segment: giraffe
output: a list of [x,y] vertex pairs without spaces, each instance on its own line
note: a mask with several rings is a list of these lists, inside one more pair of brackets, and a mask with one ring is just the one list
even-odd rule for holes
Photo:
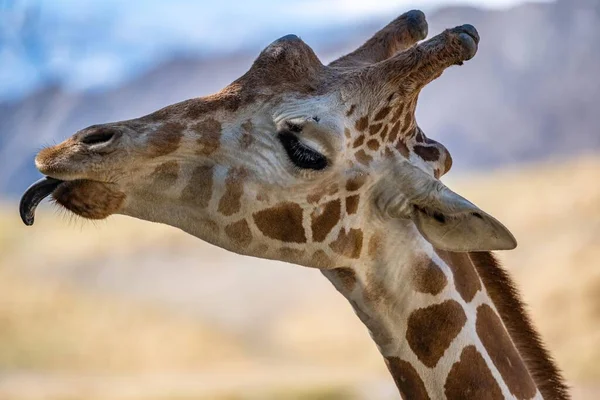
[[247,73],[218,93],[177,103],[137,119],[90,126],[60,144],[40,150],[35,159],[37,169],[46,176],[24,192],[20,213],[26,225],[32,225],[36,205],[49,194],[61,206],[81,217],[100,220],[116,213],[170,225],[210,243],[237,253],[317,268],[349,302],[377,345],[403,399],[568,399],[569,395],[560,373],[532,325],[512,281],[490,251],[516,248],[515,238],[499,221],[444,185],[439,179],[452,168],[452,156],[442,144],[426,137],[414,119],[419,91],[451,65],[459,65],[475,56],[480,39],[472,25],[457,26],[425,41],[428,29],[424,14],[414,9],[398,17],[353,52],[324,66],[309,46],[294,34],[279,38],[262,51]]

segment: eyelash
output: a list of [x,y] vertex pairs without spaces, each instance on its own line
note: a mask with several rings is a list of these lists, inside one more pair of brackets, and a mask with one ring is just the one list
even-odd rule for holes
[[287,131],[279,133],[278,137],[293,164],[300,168],[304,169],[321,170],[327,167],[328,163],[326,157],[303,144],[298,140],[297,136],[290,132]]

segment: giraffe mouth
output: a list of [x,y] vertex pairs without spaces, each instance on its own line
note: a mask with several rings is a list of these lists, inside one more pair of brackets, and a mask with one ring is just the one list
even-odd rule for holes
[[124,193],[118,190],[114,184],[84,179],[66,181],[45,176],[33,184],[26,190],[20,201],[19,209],[21,218],[25,225],[29,226],[33,225],[37,206],[46,198],[51,195],[58,204],[79,216],[89,219],[103,219],[117,212],[121,207],[126,197]]

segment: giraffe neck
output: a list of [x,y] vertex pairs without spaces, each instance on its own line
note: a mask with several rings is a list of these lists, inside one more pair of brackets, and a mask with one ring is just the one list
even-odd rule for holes
[[[405,399],[497,399],[508,398],[527,399],[542,398],[522,358],[505,328],[490,297],[480,279],[469,254],[445,252],[433,249],[426,241],[417,239],[420,244],[409,246],[370,246],[373,259],[365,264],[322,271],[325,275],[348,300],[361,320],[366,326],[384,358],[397,386]],[[378,239],[385,240],[382,234]]]

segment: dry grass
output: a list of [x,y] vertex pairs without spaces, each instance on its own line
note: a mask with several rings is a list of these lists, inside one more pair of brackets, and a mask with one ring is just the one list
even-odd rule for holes
[[[368,335],[343,299],[318,274],[292,267],[232,256],[169,227],[116,217],[93,226],[55,217],[47,208],[41,210],[35,228],[23,228],[12,205],[0,213],[0,369],[9,373],[0,383],[0,398],[20,399],[158,399],[305,399],[388,398],[386,394],[375,395],[371,388],[392,386],[380,358]],[[600,156],[567,162],[521,167],[485,175],[449,177],[449,186],[503,221],[519,239],[518,249],[500,255],[520,287],[535,322],[569,380],[589,386],[577,388],[577,399],[594,398],[600,378],[600,225]],[[156,280],[171,279],[176,292],[210,289],[210,282],[224,286],[215,294],[189,306],[203,305],[221,312],[211,316],[182,312],[180,306],[126,294],[128,284],[142,286],[151,270],[146,266],[152,261],[174,271],[172,275],[159,275]],[[197,263],[198,277],[209,279],[208,286],[189,286],[180,265],[163,265],[165,257],[178,263]],[[85,279],[102,281],[102,276],[112,270],[123,291],[99,283],[92,289],[79,283],[90,270],[95,271]],[[218,318],[233,313],[249,315],[245,326],[235,329]],[[54,387],[56,396],[38,397],[24,389],[36,386],[47,391]],[[261,288],[245,297],[239,294],[254,286]],[[123,261],[127,264],[122,271],[114,266]],[[356,390],[370,388],[363,397]],[[80,375],[97,374],[88,381]],[[274,308],[265,315],[265,307]]]

